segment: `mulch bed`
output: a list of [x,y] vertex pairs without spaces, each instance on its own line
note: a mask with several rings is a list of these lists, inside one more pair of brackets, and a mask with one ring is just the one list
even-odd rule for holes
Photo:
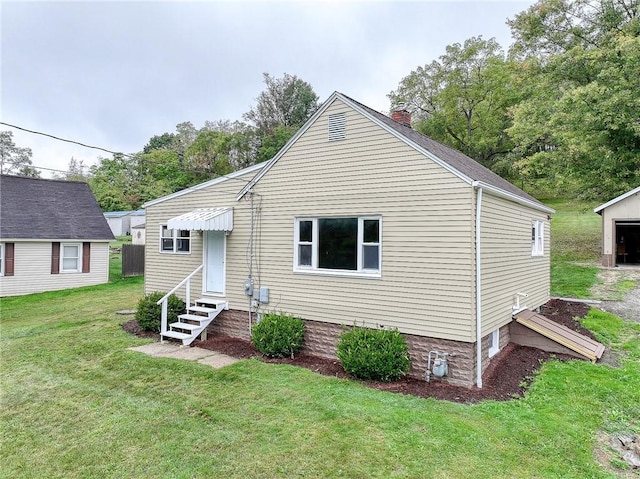
[[[389,383],[373,381],[361,381],[364,385],[376,389],[423,397],[432,397],[438,399],[464,403],[474,403],[485,400],[508,400],[521,397],[543,363],[552,360],[568,361],[576,358],[566,355],[546,352],[535,348],[508,344],[491,362],[483,377],[483,389],[454,386],[435,380],[428,382],[419,379],[405,378]],[[264,357],[249,341],[223,336],[215,336],[203,341],[194,341],[194,346],[213,350],[240,359],[255,358],[268,363],[288,364],[306,368],[323,375],[341,378],[351,377],[342,369],[339,361],[301,353],[294,358],[275,359]],[[588,305],[557,300],[549,301],[542,309],[542,313],[548,318],[573,330],[594,338],[591,333],[572,318],[585,316],[589,309]],[[141,336],[158,338],[158,334],[141,331],[134,319],[123,324],[123,328],[130,333]]]

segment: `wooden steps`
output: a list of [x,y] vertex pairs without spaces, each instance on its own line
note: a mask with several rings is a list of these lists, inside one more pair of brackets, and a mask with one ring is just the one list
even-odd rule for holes
[[602,355],[605,349],[604,345],[553,321],[538,313],[526,309],[515,314],[514,317],[516,322],[540,334],[590,360],[595,363]]
[[169,329],[161,334],[161,339],[167,338],[174,339],[181,341],[183,345],[188,345],[192,343],[220,313],[224,310],[228,309],[228,304],[225,300],[209,298],[200,298],[194,301],[194,304],[187,307],[187,312],[178,316],[178,321],[169,324]]

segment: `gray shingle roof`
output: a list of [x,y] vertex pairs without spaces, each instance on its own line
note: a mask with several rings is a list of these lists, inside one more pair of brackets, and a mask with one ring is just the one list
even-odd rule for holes
[[366,111],[372,116],[412,142],[427,150],[459,172],[473,180],[483,182],[507,192],[536,203],[542,205],[539,201],[471,158],[459,151],[444,145],[414,130],[395,121],[389,117],[370,108],[343,94],[340,94]]
[[0,238],[11,239],[110,240],[115,239],[87,183],[0,175]]

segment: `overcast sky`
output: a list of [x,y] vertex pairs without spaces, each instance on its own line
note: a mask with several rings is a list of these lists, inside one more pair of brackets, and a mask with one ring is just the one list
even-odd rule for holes
[[[381,112],[389,111],[388,95],[411,70],[437,59],[449,44],[460,43],[472,36],[495,37],[505,49],[512,42],[506,20],[529,7],[532,1],[320,2],[31,2],[4,1],[0,1],[1,78],[0,121],[125,153],[139,152],[153,135],[174,131],[177,123],[189,120],[199,129],[206,120],[241,120],[263,88],[263,71],[279,78],[286,72],[309,82],[322,101],[336,89]],[[12,131],[16,145],[33,148],[33,165],[66,170],[71,156],[93,165],[102,153],[2,126],[0,130]]]

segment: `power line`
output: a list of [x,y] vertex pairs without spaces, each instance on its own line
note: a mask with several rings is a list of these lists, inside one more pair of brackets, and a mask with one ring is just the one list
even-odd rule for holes
[[[0,121],[0,125],[4,125],[13,128],[30,133],[48,137],[56,140],[78,145],[88,148],[100,150],[115,155],[121,155],[128,158],[136,158],[136,155],[126,154],[121,152],[117,152],[100,147],[85,144],[77,141],[61,138],[54,135],[38,131],[32,130],[26,128]],[[246,185],[249,181],[234,177],[229,174],[222,174],[210,179],[220,178],[221,177],[228,179],[232,179],[243,183]],[[35,166],[32,165],[33,168],[63,173],[67,173],[67,171]],[[206,170],[184,168],[180,168],[185,172],[206,173]]]
[[127,154],[106,149],[101,147],[89,145],[76,141],[62,138],[46,133],[28,129],[15,125],[9,124],[4,122],[0,122],[0,124],[30,133],[48,137],[57,140],[82,146],[87,148],[99,150],[116,155],[121,155],[126,157],[133,158],[133,155]]

